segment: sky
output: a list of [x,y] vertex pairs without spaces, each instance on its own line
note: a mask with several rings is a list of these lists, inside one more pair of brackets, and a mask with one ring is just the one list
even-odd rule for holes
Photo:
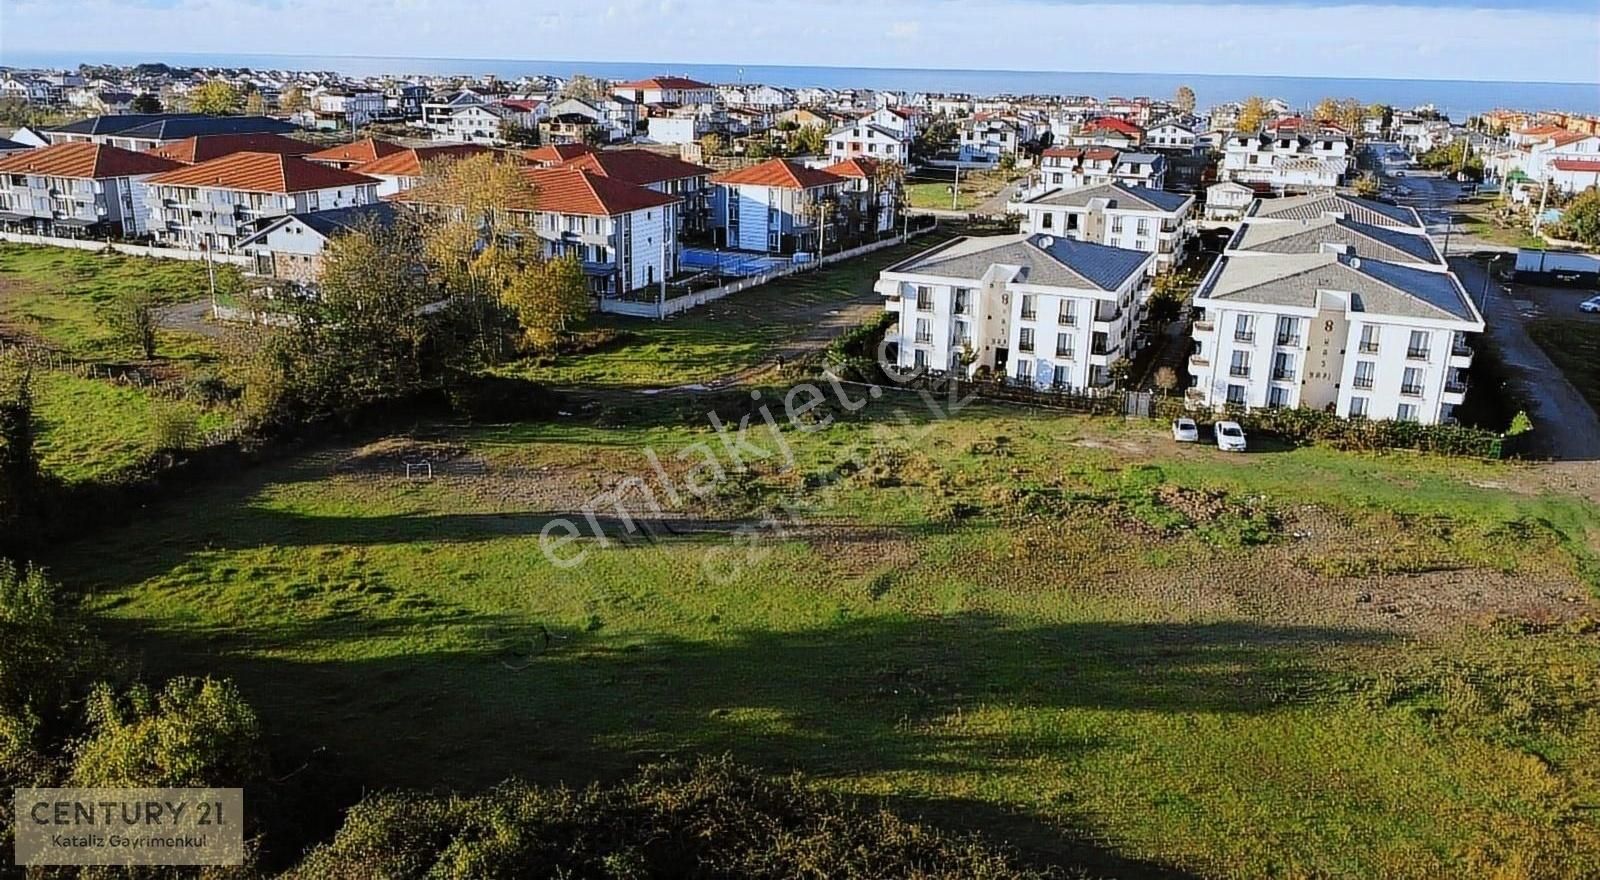
[[1067,0],[472,0],[0,0],[0,63],[8,50],[167,51],[219,53],[609,61],[1133,72],[1578,82],[1600,84],[1600,2],[1591,0],[1390,0],[1381,5],[1356,5],[1338,0],[1174,0],[1083,3]]

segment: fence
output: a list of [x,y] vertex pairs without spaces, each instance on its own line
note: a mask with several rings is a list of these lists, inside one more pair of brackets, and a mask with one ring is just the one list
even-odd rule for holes
[[[1026,404],[1095,415],[1135,413],[1140,405],[1135,399],[1138,395],[1111,389],[1040,388],[1030,382],[1004,377],[985,379],[968,378],[951,372],[925,370],[919,373],[907,373],[891,379],[900,388],[934,393],[959,398],[971,395],[984,399]],[[1148,412],[1148,399],[1142,406]]]
[[[120,243],[90,239],[75,239],[6,232],[0,232],[0,241],[40,246],[57,247],[89,251],[104,251],[109,250],[126,255],[189,261],[203,261],[208,259],[208,252],[192,250]],[[247,255],[210,253],[209,258],[212,262],[249,268],[255,265],[254,259]]]
[[898,235],[854,248],[825,255],[819,259],[804,263],[790,264],[736,280],[720,286],[692,292],[667,299],[640,300],[617,297],[601,297],[599,310],[604,313],[636,317],[663,319],[739,292],[763,285],[783,277],[817,269],[886,248],[898,246],[936,228],[938,224],[929,224],[903,235]]

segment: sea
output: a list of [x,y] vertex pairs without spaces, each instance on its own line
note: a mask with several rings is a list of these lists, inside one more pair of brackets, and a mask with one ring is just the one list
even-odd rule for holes
[[1309,109],[1324,97],[1349,98],[1407,108],[1428,104],[1457,121],[1493,108],[1548,109],[1600,114],[1600,84],[1486,81],[1106,72],[796,66],[519,59],[484,59],[205,53],[31,50],[0,50],[0,66],[74,68],[80,63],[132,64],[161,62],[176,66],[211,66],[330,71],[351,75],[494,75],[505,79],[541,73],[565,77],[577,72],[612,79],[635,79],[670,73],[719,84],[740,82],[802,87],[891,89],[912,92],[962,92],[977,95],[1061,95],[1170,97],[1180,85],[1193,88],[1200,108],[1257,95],[1280,98],[1295,108]]

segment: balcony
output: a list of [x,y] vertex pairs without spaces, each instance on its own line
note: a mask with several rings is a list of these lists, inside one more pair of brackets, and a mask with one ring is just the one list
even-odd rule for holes
[[1071,314],[1069,315],[1058,315],[1058,325],[1063,326],[1077,326],[1077,319],[1075,314]]
[[1273,370],[1272,377],[1273,381],[1291,382],[1295,380],[1296,376],[1295,372],[1291,370]]
[[1060,360],[1065,360],[1070,361],[1074,359],[1075,355],[1074,350],[1068,349],[1057,348],[1055,352],[1055,357]]
[[1234,335],[1234,341],[1244,343],[1253,343],[1256,338],[1255,332],[1238,332],[1236,331]]
[[1301,337],[1297,334],[1279,334],[1276,338],[1276,345],[1281,346],[1294,347],[1298,348],[1301,344]]
[[1458,339],[1452,344],[1451,355],[1455,357],[1463,357],[1470,358],[1475,354],[1474,349],[1463,340]]
[[1032,309],[1027,310],[1022,310],[1020,313],[1020,320],[1027,321],[1033,321],[1037,319],[1037,311]]
[[931,333],[917,333],[915,336],[915,343],[931,344],[933,338]]
[[1379,343],[1363,341],[1358,344],[1358,352],[1365,354],[1375,354],[1379,352]]
[[1229,376],[1236,378],[1248,378],[1250,375],[1250,367],[1230,366],[1229,371]]
[[1205,319],[1198,319],[1193,322],[1193,329],[1200,332],[1210,332],[1214,330],[1215,326],[1213,321]]
[[925,301],[919,299],[916,304],[916,311],[929,312],[933,311],[933,303],[931,301]]
[[1206,369],[1210,367],[1210,363],[1209,359],[1201,355],[1196,354],[1189,357],[1189,363],[1191,368],[1202,369]]
[[1429,356],[1429,349],[1425,348],[1408,348],[1406,355],[1407,359],[1414,360],[1428,360]]
[[1463,378],[1457,377],[1455,378],[1447,379],[1444,385],[1444,392],[1448,394],[1456,394],[1461,395],[1466,393],[1468,389],[1468,382]]
[[1352,389],[1357,390],[1371,390],[1374,386],[1374,380],[1371,378],[1365,378],[1357,377],[1352,380]]
[[1423,386],[1419,385],[1402,385],[1400,391],[1401,395],[1407,397],[1421,397],[1423,394]]

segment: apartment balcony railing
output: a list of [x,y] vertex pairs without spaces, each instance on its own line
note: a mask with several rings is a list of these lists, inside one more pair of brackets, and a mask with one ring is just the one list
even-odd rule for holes
[[1400,392],[1402,396],[1413,397],[1421,397],[1423,394],[1423,387],[1420,385],[1402,385]]
[[1031,353],[1035,351],[1035,345],[1031,342],[1019,342],[1018,347],[1018,352]]
[[1301,343],[1301,337],[1297,334],[1279,334],[1276,339],[1276,344],[1280,346],[1300,347]]
[[1375,342],[1367,342],[1363,341],[1358,344],[1358,352],[1366,354],[1375,354],[1379,352],[1379,344]]
[[1352,379],[1352,388],[1356,390],[1371,390],[1374,386],[1374,380],[1370,378],[1358,378]]
[[1250,375],[1250,367],[1230,366],[1229,371],[1230,377],[1243,378],[1248,378]]
[[926,301],[918,300],[916,304],[916,310],[919,311],[929,312],[933,311],[933,305],[931,301]]
[[1075,355],[1072,349],[1065,349],[1057,347],[1055,354],[1055,358],[1063,360],[1073,360]]
[[1444,385],[1444,392],[1454,394],[1464,394],[1468,389],[1468,384],[1465,379],[1447,379]]
[[1295,378],[1295,373],[1291,370],[1273,370],[1272,377],[1274,381],[1293,381]]
[[1256,336],[1254,332],[1239,332],[1235,331],[1234,338],[1235,342],[1252,343],[1255,341]]
[[1451,350],[1451,355],[1459,357],[1472,357],[1475,353],[1473,348],[1464,342],[1459,342],[1454,343]]
[[1020,319],[1026,321],[1032,321],[1037,319],[1037,310],[1022,310],[1020,314]]
[[1123,308],[1119,307],[1109,314],[1097,314],[1095,320],[1100,322],[1107,323],[1115,322],[1121,319],[1124,313]]
[[1193,326],[1195,330],[1203,332],[1209,332],[1214,330],[1214,321],[1203,319],[1193,321]]
[[1412,360],[1427,360],[1429,357],[1429,350],[1426,348],[1409,348],[1408,346],[1406,357]]
[[1058,315],[1058,324],[1062,326],[1077,326],[1077,321],[1076,314],[1071,314],[1069,315]]
[[932,343],[932,333],[917,333],[914,340],[918,343]]
[[1192,355],[1189,360],[1191,367],[1205,368],[1210,366],[1210,362],[1208,358],[1200,355]]

